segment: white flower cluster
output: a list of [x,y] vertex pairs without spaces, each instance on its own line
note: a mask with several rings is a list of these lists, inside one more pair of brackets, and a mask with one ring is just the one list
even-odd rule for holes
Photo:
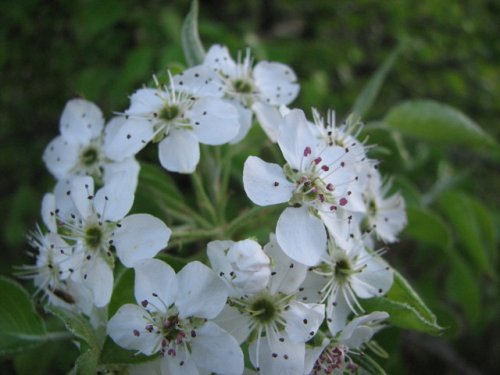
[[[43,157],[48,169],[58,180],[53,192],[46,194],[42,203],[42,215],[46,230],[38,228],[29,239],[36,252],[35,265],[25,266],[21,274],[31,279],[49,303],[89,316],[95,326],[105,323],[108,334],[118,346],[152,357],[150,361],[129,367],[131,373],[188,374],[241,374],[245,371],[257,371],[263,374],[330,374],[356,371],[355,359],[389,316],[385,311],[366,314],[359,300],[384,295],[392,285],[394,273],[375,248],[377,241],[392,243],[406,223],[404,201],[398,193],[388,197],[389,184],[383,182],[375,161],[366,156],[367,147],[357,139],[361,126],[352,116],[342,126],[336,126],[333,111],[324,119],[314,110],[313,121],[309,121],[301,110],[286,108],[296,97],[300,88],[291,67],[275,62],[261,62],[254,65],[249,53],[234,61],[225,47],[215,45],[207,52],[204,62],[170,78],[168,85],[140,89],[131,96],[129,108],[105,126],[101,110],[83,98],[69,101],[61,115],[60,134],[48,145]],[[172,232],[161,220],[148,214],[128,214],[133,205],[139,170],[135,155],[150,142],[158,143],[159,161],[168,172],[194,173],[200,159],[200,144],[217,145],[240,142],[249,131],[254,115],[271,141],[277,142],[286,162],[283,166],[249,156],[243,170],[243,188],[251,201],[260,206],[286,203],[268,243],[263,247],[253,239],[209,242],[207,250],[210,267],[197,261],[189,262],[177,274],[166,262],[153,258],[166,247]],[[109,303],[113,294],[116,257],[124,267],[135,269],[135,304],[124,304],[108,321],[99,314]]]

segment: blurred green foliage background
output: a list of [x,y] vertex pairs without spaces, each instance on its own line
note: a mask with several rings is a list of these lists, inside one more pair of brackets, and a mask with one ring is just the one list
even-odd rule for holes
[[[216,43],[227,44],[234,54],[249,45],[258,60],[267,59],[287,63],[295,69],[302,87],[296,106],[306,109],[313,106],[323,111],[334,107],[340,119],[347,115],[357,96],[375,70],[398,45],[403,50],[367,119],[378,120],[398,101],[414,98],[430,98],[455,106],[472,118],[496,139],[500,139],[500,2],[493,0],[462,1],[408,0],[391,1],[359,0],[267,0],[240,2],[211,0],[200,2],[200,34],[205,46]],[[2,209],[0,274],[12,274],[12,266],[32,262],[26,255],[25,235],[38,222],[41,197],[53,186],[53,179],[45,169],[41,157],[44,147],[58,132],[58,120],[66,101],[78,94],[97,103],[107,117],[126,108],[129,94],[149,80],[152,74],[184,63],[180,41],[181,22],[189,8],[189,1],[76,0],[70,1],[17,0],[0,3],[0,205]],[[370,132],[371,142],[379,143],[388,152],[381,154],[383,171],[404,173],[396,182],[414,207],[410,215],[410,225],[399,244],[390,248],[389,260],[411,280],[447,330],[441,339],[392,329],[381,334],[380,342],[392,356],[382,365],[391,374],[492,374],[500,372],[500,294],[498,279],[498,243],[500,199],[499,151],[425,144],[407,139],[402,143],[381,132]],[[37,366],[37,373],[56,371],[50,364],[58,350],[51,347],[36,359],[46,364]],[[4,365],[0,373],[23,372],[26,356]],[[478,253],[484,254],[483,260],[475,261]]]

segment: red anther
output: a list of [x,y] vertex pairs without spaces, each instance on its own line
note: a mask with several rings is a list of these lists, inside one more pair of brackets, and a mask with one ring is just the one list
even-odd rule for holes
[[333,184],[329,183],[328,183],[326,187],[327,190],[329,191],[333,191],[334,189],[334,188]]
[[317,166],[322,160],[322,158],[320,157],[316,157],[318,158],[314,159],[314,162]]
[[303,152],[304,156],[306,156],[310,155],[312,151],[310,147],[308,145],[306,148],[305,146],[304,153]]
[[322,165],[321,168],[323,171],[329,171],[330,168],[326,165]]
[[345,198],[341,198],[339,202],[339,203],[341,206],[345,206],[348,202],[349,201]]

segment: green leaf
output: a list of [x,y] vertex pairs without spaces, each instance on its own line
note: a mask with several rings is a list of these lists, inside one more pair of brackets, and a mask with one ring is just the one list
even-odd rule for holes
[[123,305],[129,303],[135,303],[134,290],[134,273],[133,269],[128,268],[123,270],[116,279],[113,291],[112,297],[108,306],[108,312],[110,317],[114,315],[119,308]]
[[7,354],[21,351],[38,344],[46,339],[46,328],[44,322],[33,306],[32,299],[22,286],[13,280],[0,275],[0,354]]
[[408,224],[405,230],[405,234],[419,241],[438,247],[442,249],[446,249],[450,246],[452,239],[450,231],[446,223],[437,215],[431,211],[423,208],[415,207],[407,207]]
[[101,349],[101,344],[96,332],[88,320],[82,316],[68,310],[49,305],[45,309],[60,319],[65,325],[68,331],[70,331],[75,337],[79,339],[81,348],[80,349],[81,354],[76,361],[73,372],[77,374],[88,375],[95,374],[97,367]]
[[375,360],[365,353],[362,354],[364,355],[354,355],[351,357],[355,363],[368,372],[368,374],[375,375],[386,375],[385,371]]
[[194,66],[202,63],[205,55],[205,51],[199,36],[198,27],[198,0],[193,0],[191,3],[191,7],[189,12],[183,22],[181,34],[181,41],[186,61],[189,66]]
[[[462,245],[467,252],[468,257],[473,263],[479,271],[483,272],[494,278],[495,274],[492,261],[491,256],[495,251],[494,240],[492,247],[491,242],[491,230],[492,223],[485,223],[488,219],[487,214],[480,208],[480,204],[464,193],[459,191],[449,191],[441,195],[439,202],[439,206],[445,214],[455,230],[455,232],[459,239],[458,244]],[[488,229],[482,229],[483,224],[490,228]],[[479,212],[479,217],[475,215]]]
[[460,256],[457,252],[453,252],[453,256],[450,256],[451,269],[446,281],[447,296],[461,307],[467,318],[467,320],[473,323],[478,323],[482,311],[481,290],[479,279],[475,277],[467,263]]
[[167,171],[153,164],[141,163],[141,168],[139,178],[140,181],[155,189],[159,193],[161,193],[164,199],[170,203],[176,205],[184,204],[184,197],[177,187],[175,182]]
[[438,325],[435,316],[409,284],[397,271],[394,271],[394,283],[386,296],[382,297],[365,300],[360,300],[367,311],[385,311],[390,315],[389,322],[398,327],[427,333],[437,335],[441,333],[443,328]]
[[111,365],[134,364],[141,363],[150,361],[158,357],[160,355],[151,356],[147,356],[143,354],[138,354],[137,351],[129,350],[124,349],[114,343],[114,341],[108,337],[105,342],[102,350],[100,359],[99,361],[101,365]]
[[439,103],[431,100],[410,100],[402,103],[392,108],[386,116],[383,121],[392,128],[398,130],[404,135],[416,138],[417,139],[449,145],[462,145],[474,147],[481,146],[490,146],[495,144],[495,141],[486,133],[472,120],[458,110],[448,105]]
[[385,80],[388,74],[392,68],[401,51],[401,45],[392,51],[380,67],[376,71],[365,86],[357,98],[351,111],[353,113],[355,113],[361,117],[365,116],[371,108],[376,99]]

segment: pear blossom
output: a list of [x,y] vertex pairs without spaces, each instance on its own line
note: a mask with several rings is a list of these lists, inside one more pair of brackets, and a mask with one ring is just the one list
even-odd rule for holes
[[110,300],[113,287],[113,271],[115,259],[115,254],[126,267],[134,267],[145,259],[151,258],[167,245],[171,231],[162,221],[148,214],[137,214],[126,216],[133,203],[133,196],[128,189],[122,187],[122,178],[110,182],[94,194],[94,183],[91,177],[74,177],[64,195],[70,202],[58,199],[55,195],[49,194],[42,205],[42,214],[49,230],[56,231],[67,242],[71,245],[71,255],[75,261],[72,269],[78,268],[82,276],[82,282],[91,290],[95,306],[100,307],[105,306]]
[[336,334],[345,326],[348,316],[352,313],[361,315],[364,311],[357,298],[365,299],[385,295],[393,284],[393,272],[389,265],[379,256],[379,252],[368,251],[362,241],[352,242],[349,249],[345,250],[335,245],[334,241],[328,240],[328,253],[317,266],[310,268],[308,276],[302,286],[301,296],[303,300],[311,301],[326,302],[327,324],[332,334]]
[[248,239],[241,241],[213,241],[208,244],[207,249],[207,254],[214,269],[218,270],[219,274],[226,282],[231,287],[235,287],[239,291],[230,293],[253,294],[261,290],[267,286],[271,275],[270,259],[256,241]]
[[92,102],[82,99],[73,99],[67,102],[60,119],[60,135],[53,139],[47,146],[43,155],[43,159],[50,172],[59,180],[76,176],[91,176],[100,184],[104,184],[119,173],[125,180],[123,185],[130,185],[131,189],[135,191],[139,170],[139,165],[133,157],[125,158],[118,163],[106,157],[104,147],[104,133],[118,127],[122,120],[118,117],[113,118],[104,128],[104,120],[101,110]]
[[[307,272],[307,267],[298,263],[287,257],[280,248],[273,234],[270,241],[264,248],[265,253],[272,259],[271,277],[267,286],[253,293],[234,294],[229,297],[227,305],[215,321],[234,336],[240,344],[246,340],[250,344],[249,349],[250,359],[254,367],[264,374],[302,374],[304,368],[305,342],[314,337],[324,319],[324,305],[304,303],[296,300],[295,295]],[[213,262],[212,266],[215,272],[219,272],[219,262]],[[225,274],[218,273],[223,279]]]
[[397,241],[397,235],[406,225],[407,221],[405,209],[405,203],[403,198],[398,192],[391,196],[387,197],[390,187],[390,183],[383,183],[380,173],[375,168],[367,174],[367,187],[363,194],[363,198],[367,207],[367,212],[366,217],[363,223],[366,229],[375,233],[378,238],[385,242],[390,243]]
[[134,268],[136,276],[134,291],[137,304],[127,304],[122,306],[108,322],[107,331],[111,338],[121,347],[139,352],[149,356],[160,354],[159,359],[147,365],[149,369],[159,369],[161,374],[195,374],[215,372],[222,374],[241,374],[243,370],[243,355],[238,343],[232,336],[212,321],[224,307],[227,297],[227,289],[223,282],[206,266],[197,261],[189,263],[176,275],[174,270],[167,264],[157,259],[149,259]]
[[42,300],[46,300],[48,304],[64,307],[64,308],[90,315],[92,310],[91,295],[90,291],[80,283],[80,275],[77,268],[77,260],[72,256],[73,248],[57,234],[52,232],[43,233],[41,228],[37,226],[36,230],[31,233],[28,238],[29,243],[33,250],[32,254],[35,259],[35,264],[31,265],[24,265],[18,268],[17,273],[18,276],[25,279],[32,279],[36,289],[35,295],[42,294]]
[[220,45],[213,45],[207,52],[201,66],[190,68],[182,78],[195,74],[200,68],[209,69],[212,73],[211,80],[219,82],[223,96],[237,107],[240,120],[240,129],[238,134],[232,139],[232,143],[236,143],[243,139],[250,129],[254,112],[262,127],[271,140],[275,142],[278,134],[278,122],[282,120],[278,107],[290,104],[298,95],[299,87],[295,73],[289,66],[276,62],[262,61],[253,66],[253,59],[248,48],[244,57],[240,53],[236,61],[231,57],[227,47]]
[[175,85],[175,79],[171,77],[169,86],[160,84],[156,80],[156,88],[143,88],[136,91],[130,98],[131,102],[130,106],[125,112],[125,120],[122,125],[107,134],[105,141],[106,149],[106,155],[113,160],[120,161],[130,157],[137,153],[151,141],[159,143],[159,159],[162,166],[169,171],[184,173],[192,173],[198,164],[200,156],[199,144],[220,145],[229,142],[239,132],[238,112],[232,104],[219,98],[217,90],[212,90],[213,85],[210,78],[199,75],[196,86],[187,87],[181,80]]
[[280,245],[288,256],[297,261],[310,266],[316,265],[326,250],[327,233],[324,224],[325,218],[333,217],[336,211],[347,205],[352,194],[349,185],[358,179],[353,166],[353,160],[349,158],[349,150],[335,145],[325,145],[317,140],[308,123],[303,112],[299,110],[293,110],[286,115],[278,137],[278,144],[287,163],[284,167],[264,161],[251,155],[244,164],[243,181],[245,192],[254,203],[263,206],[287,202],[290,207],[286,208],[280,216],[277,224],[276,235]]
[[376,311],[366,315],[357,317],[352,320],[338,333],[329,338],[325,337],[320,346],[310,348],[306,351],[305,374],[317,375],[338,374],[344,374],[347,372],[358,370],[358,366],[354,363],[349,354],[356,355],[363,355],[362,349],[365,344],[369,342],[375,333],[379,331],[382,327],[381,323],[390,316],[386,312]]

